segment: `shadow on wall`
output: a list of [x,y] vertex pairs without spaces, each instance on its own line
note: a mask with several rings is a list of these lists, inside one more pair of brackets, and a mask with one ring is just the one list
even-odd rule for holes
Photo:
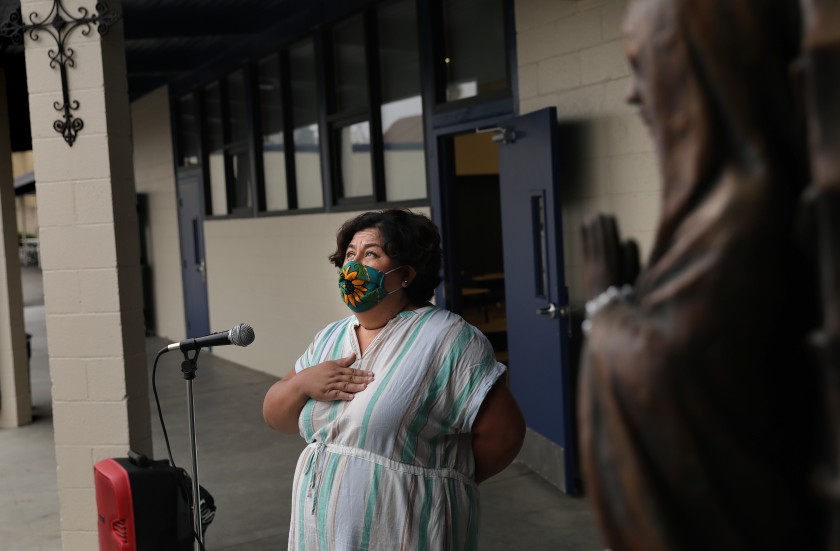
[[564,180],[560,186],[563,204],[577,198],[587,196],[595,176],[591,172],[591,163],[586,162],[593,156],[591,151],[587,149],[592,142],[595,131],[593,121],[584,122],[564,121],[558,124],[558,143],[562,144],[558,153],[558,160]]

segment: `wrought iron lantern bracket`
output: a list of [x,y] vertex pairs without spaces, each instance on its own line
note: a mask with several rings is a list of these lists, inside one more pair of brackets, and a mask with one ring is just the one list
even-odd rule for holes
[[43,18],[35,12],[29,13],[29,23],[24,23],[20,8],[13,12],[7,21],[0,25],[0,36],[7,38],[13,44],[23,44],[24,35],[28,33],[31,40],[38,41],[42,32],[47,34],[55,40],[56,48],[48,50],[51,68],[59,68],[62,87],[62,102],[54,101],[54,109],[63,113],[62,118],[54,121],[53,128],[62,135],[68,145],[72,147],[78,133],[84,126],[83,120],[72,113],[80,108],[78,100],[71,100],[68,88],[67,68],[75,66],[75,51],[66,45],[69,37],[78,28],[83,36],[89,36],[95,26],[101,36],[106,35],[110,27],[120,19],[120,13],[111,10],[104,1],[95,3],[95,16],[85,7],[78,7],[79,17],[74,16],[63,5],[61,0],[53,0],[53,5],[49,13]]

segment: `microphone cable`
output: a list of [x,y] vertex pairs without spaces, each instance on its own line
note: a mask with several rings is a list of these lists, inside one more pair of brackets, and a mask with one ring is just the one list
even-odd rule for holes
[[173,468],[177,468],[172,455],[170,443],[163,416],[160,402],[156,385],[156,374],[158,362],[160,358],[164,353],[168,352],[168,348],[165,347],[158,352],[153,365],[152,382],[153,393],[158,414],[167,450],[167,452],[170,464]]
[[[169,351],[166,346],[158,352],[153,364],[152,379],[152,386],[156,407],[166,446],[170,465],[177,471],[182,471],[185,475],[186,471],[177,467],[174,461],[171,449],[170,443],[163,416],[159,397],[156,385],[156,373],[159,359],[165,353]],[[192,521],[190,523],[192,536],[195,542],[197,542],[201,551],[206,551],[205,547],[203,543],[196,532],[196,528]],[[181,484],[181,490],[185,495],[190,496],[188,501],[194,501],[192,495],[192,488],[186,488]],[[200,503],[193,503],[193,507],[200,507]],[[203,519],[204,517],[204,512],[200,512]],[[200,495],[198,500],[201,502]],[[183,481],[179,478],[179,482]]]

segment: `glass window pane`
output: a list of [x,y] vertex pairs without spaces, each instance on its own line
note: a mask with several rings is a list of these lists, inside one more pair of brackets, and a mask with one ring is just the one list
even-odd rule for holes
[[363,20],[361,16],[357,16],[333,28],[334,63],[337,112],[342,112],[350,110],[367,109],[368,101],[367,74],[365,48],[365,37]]
[[264,170],[266,205],[267,210],[283,210],[288,209],[288,203],[283,128],[283,111],[279,60],[277,54],[260,61],[258,71],[262,137],[262,150]]
[[246,142],[248,137],[249,125],[249,121],[247,105],[247,89],[244,71],[240,69],[233,72],[227,77],[228,111],[230,123],[231,139],[232,142]]
[[382,105],[385,183],[386,187],[386,200],[392,201],[423,198],[427,196],[422,109],[420,98],[415,97]]
[[189,94],[182,97],[178,100],[178,166],[182,167],[197,166],[199,163],[200,147],[200,137],[196,109],[196,103],[193,94]]
[[446,101],[454,101],[508,87],[506,47],[504,25],[503,0],[443,0],[446,68],[447,76]]
[[384,151],[386,199],[390,201],[424,198],[427,194],[424,149],[424,142],[419,59],[417,43],[416,12],[414,0],[405,0],[380,9],[378,14],[383,100],[381,109]]
[[370,127],[368,121],[364,121],[338,129],[338,150],[340,157],[340,167],[343,187],[342,196],[346,198],[355,197],[367,197],[373,195],[373,189],[370,147]]
[[224,145],[224,140],[222,116],[222,112],[221,91],[218,82],[214,82],[205,87],[205,119],[207,131],[207,140],[208,150],[212,152],[220,148]]
[[251,190],[252,176],[249,149],[238,149],[230,153],[231,161],[231,175],[233,179],[233,197],[234,203],[231,207],[230,212],[250,212],[252,207],[252,197]]
[[417,41],[416,10],[413,0],[404,1],[382,7],[378,13],[378,22],[383,102],[390,102],[420,95],[420,68]]
[[209,154],[209,171],[211,194],[211,215],[224,215],[228,214],[226,183],[225,156],[222,149]]
[[293,46],[289,51],[290,65],[290,82],[292,93],[292,105],[294,137],[294,153],[296,176],[295,188],[296,186],[298,208],[311,208],[323,206],[323,200],[318,125],[318,98],[315,65],[315,54],[313,41],[309,39]]

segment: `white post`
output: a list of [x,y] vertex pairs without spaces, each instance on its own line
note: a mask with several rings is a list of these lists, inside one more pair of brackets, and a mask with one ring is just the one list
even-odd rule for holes
[[[80,105],[72,114],[85,123],[71,147],[52,125],[63,116],[53,105],[64,98],[60,68],[51,66],[48,50],[57,48],[55,41],[43,31],[37,41],[25,35],[25,51],[40,230],[40,244],[53,401],[54,428],[63,547],[65,551],[89,551],[98,547],[93,464],[106,457],[125,457],[129,448],[152,456],[150,412],[149,408],[131,135],[122,24],[118,22],[102,38],[94,28],[86,37],[78,29],[67,38],[67,46],[73,49],[74,66],[66,68],[68,96]],[[41,0],[22,0],[23,21],[29,23],[31,11],[47,18],[54,3]],[[80,5],[95,16],[95,0],[63,0],[67,12],[78,18]],[[107,0],[111,10],[121,11],[120,1]]]

